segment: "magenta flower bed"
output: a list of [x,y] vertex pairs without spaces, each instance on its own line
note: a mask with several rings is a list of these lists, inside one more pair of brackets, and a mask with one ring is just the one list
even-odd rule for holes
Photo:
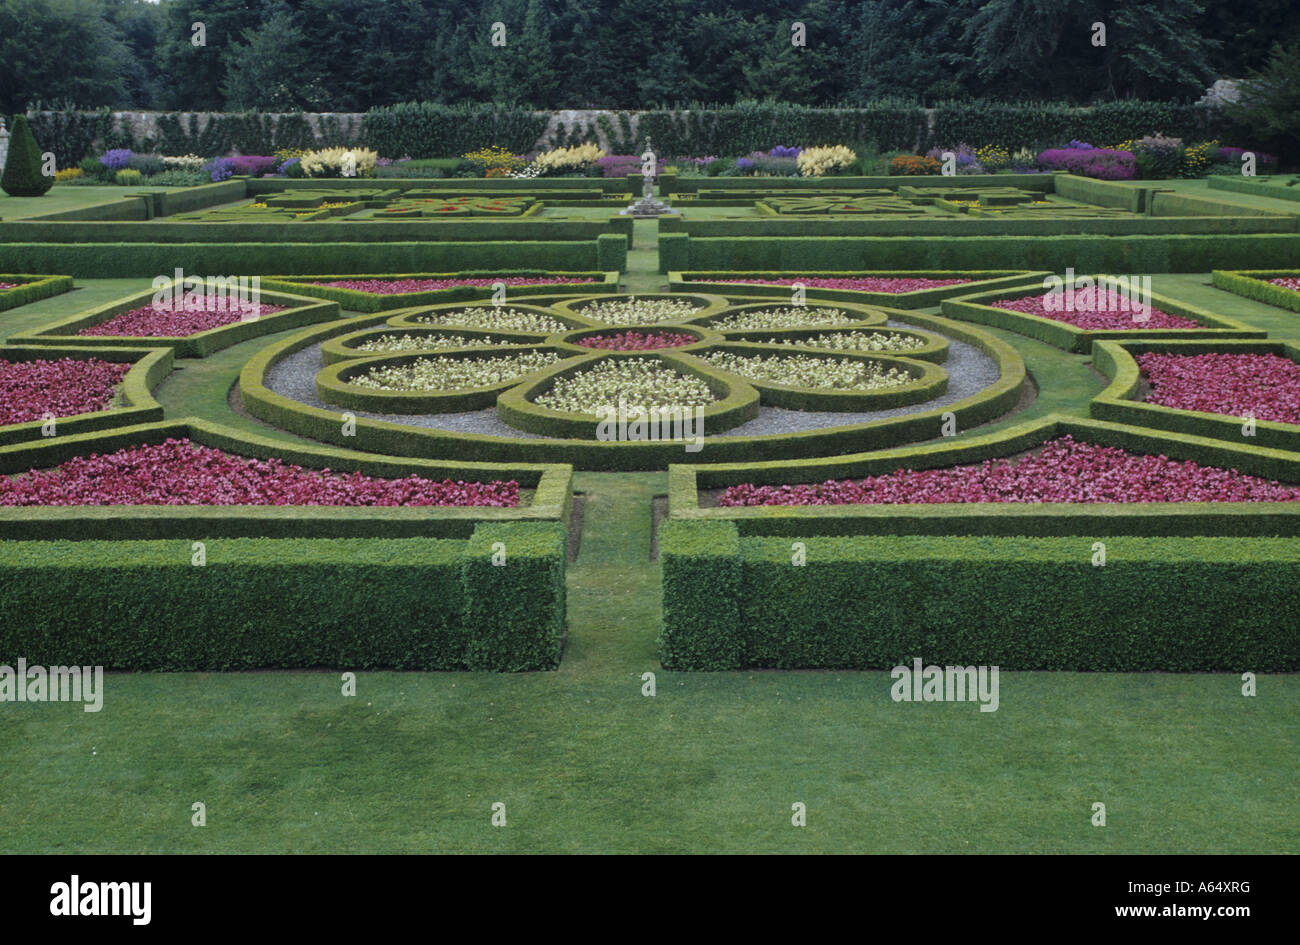
[[[1048,310],[1045,302],[1052,294],[1048,293],[1041,296],[1033,296],[1019,299],[993,301],[991,306],[1070,324],[1085,330],[1133,330],[1202,328],[1197,322],[1181,316],[1166,313],[1153,307],[1149,311],[1149,317],[1139,322],[1142,313],[1134,311],[1132,306],[1126,311],[1118,307],[1111,309],[1082,309],[1076,296],[1074,311]],[[1059,295],[1056,300],[1063,306],[1064,297]]]
[[663,332],[643,334],[634,330],[611,335],[595,335],[578,339],[575,343],[583,347],[622,351],[654,350],[689,345],[700,340],[691,334],[676,332]]
[[813,277],[809,278],[790,278],[768,279],[758,278],[736,279],[710,279],[692,280],[724,284],[755,284],[788,285],[799,283],[811,288],[825,288],[869,292],[901,293],[952,285],[966,284],[974,280],[967,278],[939,279],[890,277],[826,278]]
[[1300,277],[1284,277],[1270,280],[1271,284],[1300,293]]
[[1147,402],[1173,408],[1296,424],[1300,422],[1300,364],[1275,354],[1236,354],[1216,353],[1188,356],[1151,352],[1139,356],[1135,359],[1152,388],[1145,398]]
[[195,300],[177,301],[168,306],[143,306],[118,315],[102,323],[84,328],[76,333],[81,336],[170,337],[182,337],[252,318],[271,314],[284,310],[285,306],[254,303],[236,299],[209,297],[203,300],[203,309],[197,309]]
[[20,284],[12,283],[8,283],[0,282],[0,291],[3,291],[13,289],[19,287]]
[[510,286],[562,284],[581,284],[595,282],[591,277],[500,277],[493,278],[411,279],[398,279],[342,280],[323,282],[311,282],[306,284],[347,289],[373,294],[385,295],[437,290],[461,286],[490,287],[498,283]]
[[132,365],[114,363],[93,359],[65,359],[13,362],[0,359],[0,426],[43,420],[47,413],[58,418],[107,409],[115,390]]
[[517,507],[519,483],[496,481],[488,483],[422,479],[413,475],[399,480],[309,470],[276,459],[256,460],[193,444],[187,439],[168,439],[165,443],[126,448],[111,454],[74,458],[51,470],[36,470],[12,479],[0,476],[0,506],[158,505],[361,506],[426,506]]
[[1048,170],[1063,170],[1079,175],[1102,180],[1133,180],[1136,174],[1136,158],[1131,152],[1089,147],[1085,148],[1066,148],[1045,150],[1039,154],[1037,159],[1040,166]]
[[719,499],[719,506],[977,503],[1091,503],[1277,501],[1300,501],[1300,491],[1238,472],[1163,457],[1130,453],[1120,448],[1098,446],[1076,441],[1068,435],[1047,442],[1039,452],[1018,461],[1002,460],[923,471],[908,470],[857,480],[828,481],[820,484],[772,486],[738,485],[727,488]]

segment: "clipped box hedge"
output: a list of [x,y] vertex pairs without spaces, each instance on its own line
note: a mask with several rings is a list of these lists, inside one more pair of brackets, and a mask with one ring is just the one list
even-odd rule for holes
[[1300,292],[1272,284],[1269,279],[1288,277],[1300,278],[1300,268],[1273,270],[1213,270],[1212,283],[1216,287],[1243,297],[1290,310],[1300,312]]
[[1134,357],[1149,352],[1188,355],[1216,353],[1239,354],[1275,354],[1300,363],[1300,344],[1280,341],[1098,341],[1093,348],[1094,367],[1110,379],[1110,384],[1090,402],[1090,414],[1098,419],[1223,440],[1242,445],[1300,452],[1300,425],[1256,419],[1249,437],[1244,433],[1246,418],[1242,416],[1178,409],[1137,400],[1142,374]]
[[[1289,186],[1285,183],[1276,183],[1283,178],[1270,176],[1248,177],[1241,175],[1210,175],[1207,179],[1208,188],[1213,189],[1293,201],[1300,201],[1300,184]],[[1291,181],[1298,178],[1286,178]]]
[[[895,536],[804,538],[805,564],[795,565],[794,542],[787,538],[737,538],[733,523],[695,523],[694,533],[667,532],[672,558],[663,568],[665,606],[660,655],[666,667],[682,670],[722,670],[748,667],[876,670],[911,664],[915,657],[936,665],[992,665],[1016,671],[1195,672],[1294,672],[1300,668],[1300,546],[1292,539],[1098,537],[1106,546],[1105,566],[1093,566],[1093,538],[1002,538]],[[739,587],[731,576],[739,565]]]
[[[4,311],[67,292],[73,288],[72,276],[60,275],[7,274],[0,272],[0,283],[17,284],[16,288],[0,291],[0,311]],[[0,226],[0,232],[5,228]]]
[[[943,316],[1011,331],[1071,352],[1085,354],[1091,351],[1094,341],[1123,339],[1137,337],[1164,339],[1195,338],[1263,338],[1268,334],[1236,320],[1154,293],[1150,294],[1150,306],[1168,313],[1185,317],[1204,327],[1168,329],[1146,327],[1135,321],[1133,329],[1084,329],[1065,322],[993,306],[992,301],[1011,300],[1045,294],[1048,290],[1041,283],[999,291],[975,293],[942,300],[941,309]],[[1117,286],[1115,279],[1104,276],[1092,276],[1097,292]]]
[[[151,394],[173,370],[173,351],[169,348],[111,348],[99,347],[2,345],[0,349],[0,360],[15,362],[54,360],[69,358],[81,360],[94,358],[102,361],[133,364],[123,378],[119,390],[120,405],[104,410],[56,418],[54,428],[56,436],[84,433],[107,428],[160,421],[164,418],[164,409]],[[0,426],[0,446],[39,440],[45,437],[45,420],[35,420],[30,422]]]
[[1040,279],[1050,273],[1043,271],[1013,270],[958,271],[952,270],[884,271],[841,270],[833,271],[677,271],[668,272],[670,289],[674,292],[708,292],[737,296],[750,296],[766,298],[790,298],[792,286],[757,283],[735,283],[719,281],[723,279],[900,278],[931,279],[970,278],[971,282],[898,293],[862,291],[809,287],[805,290],[815,298],[887,306],[900,309],[918,309],[936,305],[945,298],[980,290],[1023,285],[1026,280]]
[[1052,414],[989,434],[952,436],[932,443],[845,455],[782,461],[672,465],[669,470],[669,518],[674,521],[732,522],[743,536],[874,535],[1080,536],[1085,535],[1187,536],[1300,536],[1300,502],[1044,503],[942,503],[724,507],[701,507],[700,492],[740,484],[775,485],[822,482],[888,474],[905,469],[928,470],[1012,457],[1065,434],[1083,442],[1187,460],[1288,483],[1300,483],[1300,453],[1133,426]]
[[[78,335],[79,330],[107,322],[117,315],[151,304],[157,293],[151,290],[129,296],[50,323],[38,328],[16,333],[8,340],[32,346],[123,347],[171,348],[177,357],[203,358],[246,340],[336,319],[340,313],[338,303],[278,292],[262,292],[259,297],[260,304],[285,306],[284,310],[246,320],[241,320],[184,336],[122,336]],[[182,297],[182,290],[172,283],[177,301]]]
[[[528,276],[578,278],[591,278],[594,282],[573,284],[572,289],[590,293],[617,293],[619,278],[619,271],[550,272],[541,270],[512,270],[498,271],[470,270],[450,273],[381,273],[305,276],[268,276],[261,279],[265,288],[312,296],[338,302],[344,310],[367,313],[386,311],[422,305],[489,299],[494,291],[490,286],[461,286],[442,289],[392,294],[376,294],[339,287],[311,284],[322,281],[355,281],[370,280],[515,278]],[[507,285],[507,297],[549,294],[565,287],[552,283],[534,285]]]
[[[494,523],[483,536],[457,539],[217,539],[204,541],[205,564],[196,565],[191,541],[0,541],[0,662],[13,665],[20,656],[37,665],[96,665],[130,671],[217,671],[302,668],[521,671],[553,668],[558,662],[564,621],[564,529],[557,524]],[[506,550],[506,565],[493,568],[489,559],[496,541]]]
[[[326,538],[426,537],[467,538],[479,522],[568,522],[572,501],[572,469],[566,465],[508,464],[399,458],[315,445],[301,445],[242,432],[193,418],[43,438],[38,441],[0,446],[0,475],[13,475],[56,466],[73,458],[182,438],[240,456],[262,459],[275,458],[307,468],[399,479],[413,475],[436,480],[472,481],[515,480],[522,489],[518,507],[393,506],[36,506],[0,507],[0,540],[81,539]],[[342,429],[342,415],[335,415],[335,427]]]

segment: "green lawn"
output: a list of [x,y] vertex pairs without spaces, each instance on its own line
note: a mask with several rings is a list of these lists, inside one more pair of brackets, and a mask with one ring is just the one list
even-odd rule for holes
[[[537,674],[362,673],[356,698],[342,697],[338,672],[109,676],[98,715],[71,705],[0,705],[0,815],[7,829],[0,852],[1025,852],[1154,853],[1295,852],[1300,846],[1300,794],[1293,775],[1300,748],[1300,675],[1263,677],[1256,698],[1242,697],[1237,675],[1003,673],[998,712],[981,714],[974,704],[896,704],[885,672],[760,672],[680,674],[661,671],[655,647],[660,600],[658,566],[648,560],[652,498],[667,491],[667,474],[578,474],[575,487],[586,495],[581,554],[569,571],[568,638],[560,669]],[[291,439],[231,412],[224,397],[244,360],[267,342],[261,338],[182,366],[157,392],[170,417],[194,415]],[[1102,386],[1084,358],[993,329],[1020,350],[1040,386],[1040,399],[1012,422],[1053,409],[1086,415],[1086,400]],[[1295,316],[1211,288],[1206,274],[1157,276],[1154,289],[1284,334]],[[0,314],[0,337],[138,289],[144,280],[85,280],[75,293]],[[658,291],[664,278],[655,271],[655,223],[638,220],[626,283],[632,292]],[[808,805],[807,828],[789,823],[794,802]],[[191,827],[191,804],[206,804],[207,827]],[[1107,805],[1107,827],[1089,823],[1095,801]],[[656,672],[657,696],[643,696],[641,675]],[[490,825],[495,802],[506,804],[507,826]]]
[[128,196],[141,193],[165,191],[171,188],[141,186],[93,185],[82,186],[58,184],[41,197],[12,197],[0,191],[0,220],[13,220],[114,202]]

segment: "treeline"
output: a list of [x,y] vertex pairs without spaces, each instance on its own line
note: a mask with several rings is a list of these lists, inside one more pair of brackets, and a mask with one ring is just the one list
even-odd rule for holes
[[890,98],[925,105],[966,98],[1091,102],[1120,99],[1195,99],[1216,77],[1237,77],[1262,66],[1272,45],[1300,42],[1300,6],[1285,0],[848,0],[735,0],[722,6],[710,0],[198,0],[0,0],[0,108],[10,113],[35,105],[151,110],[356,112],[412,100],[449,104],[492,102],[541,108],[655,108],[694,102],[725,104],[751,100],[849,107]]

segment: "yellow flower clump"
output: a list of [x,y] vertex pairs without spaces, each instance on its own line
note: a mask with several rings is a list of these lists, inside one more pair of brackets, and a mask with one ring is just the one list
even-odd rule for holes
[[366,177],[372,176],[378,159],[378,153],[370,149],[337,147],[311,151],[302,155],[300,165],[305,173],[310,177],[334,177],[343,176],[343,169],[350,163],[349,156],[355,163],[355,175],[348,176]]
[[845,168],[857,160],[857,154],[845,145],[836,145],[832,146],[810,147],[804,149],[796,159],[801,176],[823,176],[832,171]]
[[571,148],[558,148],[539,154],[535,159],[534,163],[542,167],[544,172],[559,172],[583,168],[606,156],[606,152],[593,143],[585,143]]
[[82,176],[83,172],[80,167],[72,167],[58,170],[55,175],[55,182],[58,183],[78,178]]

